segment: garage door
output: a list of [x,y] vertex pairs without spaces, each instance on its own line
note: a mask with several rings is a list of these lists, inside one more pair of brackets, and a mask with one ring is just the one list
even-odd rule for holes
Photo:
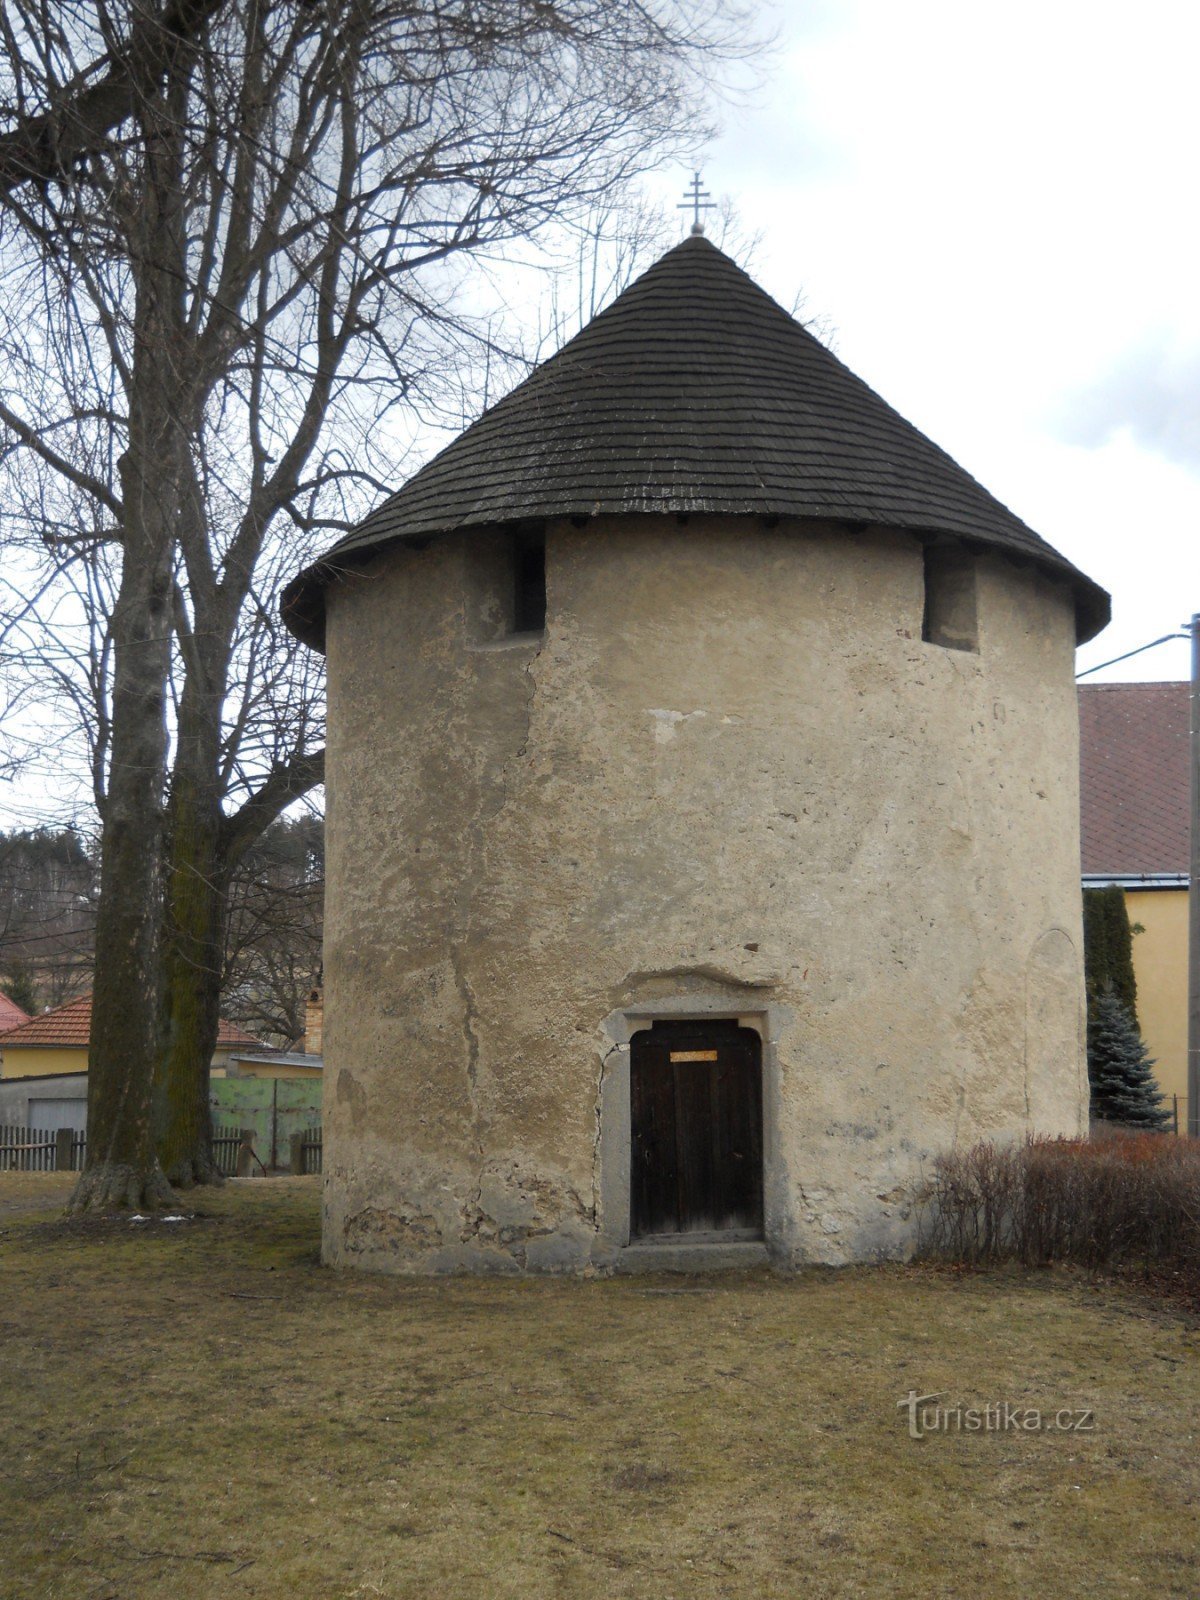
[[31,1097],[28,1103],[27,1128],[53,1132],[61,1128],[70,1128],[77,1131],[86,1130],[87,1099],[55,1099]]

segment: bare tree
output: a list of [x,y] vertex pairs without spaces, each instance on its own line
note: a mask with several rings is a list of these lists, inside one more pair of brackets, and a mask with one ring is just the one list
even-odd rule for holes
[[[222,1181],[211,1157],[209,1070],[218,1032],[231,889],[249,851],[278,817],[323,780],[323,663],[297,644],[280,624],[275,610],[253,584],[226,632],[201,606],[179,620],[181,692],[173,721],[177,731],[168,792],[166,827],[167,882],[165,935],[166,1037],[158,1077],[159,1157],[173,1185]],[[268,595],[276,588],[270,562],[263,587]]]
[[253,1033],[283,1047],[299,1048],[305,1033],[307,996],[320,984],[322,961],[322,920],[324,880],[324,846],[322,818],[311,811],[297,816],[279,819],[248,849],[231,878],[226,929],[223,1012]]
[[73,828],[37,828],[0,833],[0,987],[28,1011],[55,1007],[90,989],[96,903],[96,872],[88,840]]
[[[141,102],[153,94],[160,78],[171,71],[181,51],[220,10],[224,0],[175,0],[166,6],[144,5],[132,7],[128,32],[118,39],[114,22],[96,10],[95,29],[106,34],[107,51],[93,60],[91,68],[71,76],[47,74],[37,86],[43,92],[31,111],[22,99],[13,127],[0,136],[0,192],[8,193],[27,183],[60,181],[78,162],[106,150],[111,134],[138,113]],[[17,5],[14,17],[3,16],[4,43],[11,55],[19,55],[28,46],[46,46],[45,56],[68,37],[74,17],[55,21],[43,5],[40,30],[29,26],[34,7]],[[17,89],[27,86],[18,76]],[[62,59],[70,59],[69,46]]]
[[[0,406],[6,466],[24,485],[32,532],[56,564],[111,544],[115,588],[99,651],[104,708],[95,725],[102,835],[94,1020],[89,1076],[89,1155],[74,1206],[149,1205],[170,1198],[155,1152],[152,1084],[166,1045],[166,1102],[191,1105],[208,1035],[216,1036],[215,988],[195,980],[219,970],[222,862],[320,772],[308,742],[274,757],[231,812],[227,804],[229,701],[245,611],[269,612],[261,565],[284,542],[298,547],[345,525],[392,476],[392,413],[429,395],[471,328],[459,309],[460,261],[528,236],[625,186],[649,163],[704,136],[697,119],[702,70],[746,53],[747,21],[734,0],[559,0],[226,0],[222,3],[8,0],[0,66],[0,195],[9,313],[2,344],[20,382]],[[204,1136],[179,1109],[171,1164],[183,1181],[206,1174]],[[171,718],[168,690],[174,648],[183,662],[182,688]],[[163,788],[174,733],[169,812]],[[165,967],[163,925],[172,928],[172,957]]]

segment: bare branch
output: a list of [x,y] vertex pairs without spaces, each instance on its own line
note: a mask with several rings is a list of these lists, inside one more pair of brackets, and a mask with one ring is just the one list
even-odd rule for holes
[[230,865],[236,864],[249,846],[290,805],[324,781],[325,753],[324,748],[298,755],[283,765],[273,768],[262,785],[224,822],[223,845],[225,857]]
[[23,420],[0,400],[0,421],[28,448],[32,450],[49,466],[77,488],[84,490],[120,520],[123,514],[121,502],[107,484],[75,466],[48,443],[44,430],[38,430]]
[[142,11],[137,15],[127,45],[105,60],[94,63],[71,82],[57,87],[51,106],[39,114],[23,117],[17,126],[0,135],[0,197],[30,182],[42,183],[64,181],[81,158],[105,150],[112,132],[133,115],[140,102],[150,95],[156,82],[169,73],[180,50],[199,35],[227,0],[173,0],[158,13]]

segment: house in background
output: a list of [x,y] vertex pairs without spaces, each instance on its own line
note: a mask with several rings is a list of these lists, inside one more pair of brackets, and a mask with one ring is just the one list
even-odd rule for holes
[[1189,683],[1171,682],[1083,684],[1079,687],[1082,881],[1085,889],[1116,885],[1123,887],[1131,923],[1143,927],[1132,941],[1139,1023],[1169,1107],[1176,1096],[1180,1130],[1187,1127],[1187,978],[1189,849]]
[[266,1047],[259,1041],[231,1048],[225,1068],[213,1072],[214,1079],[252,1078],[273,1079],[320,1079],[323,1071],[323,997],[321,988],[313,988],[306,997],[305,1032],[297,1049],[280,1050]]
[[301,1050],[279,1050],[243,1046],[231,1052],[227,1068],[212,1075],[214,1079],[256,1078],[261,1079],[318,1079],[322,1077],[323,1063],[321,1056]]
[[[86,1124],[87,1074],[92,998],[90,993],[62,1006],[29,1019],[0,1034],[0,1124],[53,1129],[61,1127],[84,1128]],[[222,1019],[213,1060],[213,1070],[224,1071],[234,1050],[262,1050],[261,1041],[229,1021]]]
[[0,1035],[18,1026],[29,1019],[28,1014],[6,995],[0,992]]
[[296,1050],[273,1050],[262,1046],[233,1048],[225,1071],[214,1072],[209,1094],[214,1126],[254,1131],[255,1155],[268,1168],[276,1168],[288,1161],[291,1135],[320,1126],[323,1112],[323,994],[319,986],[308,993],[305,1011],[305,1032]]

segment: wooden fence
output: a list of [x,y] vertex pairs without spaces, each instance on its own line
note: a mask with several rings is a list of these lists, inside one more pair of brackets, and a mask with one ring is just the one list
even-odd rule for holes
[[0,1171],[45,1172],[56,1170],[57,1136],[54,1131],[29,1129],[4,1125],[0,1130]]
[[86,1149],[86,1140],[83,1133],[71,1129],[39,1130],[13,1126],[0,1126],[0,1171],[43,1172],[81,1169]]
[[293,1136],[291,1170],[294,1175],[321,1174],[323,1170],[323,1130],[320,1124],[304,1129],[302,1134]]
[[220,1170],[227,1176],[264,1176],[269,1171],[285,1171],[293,1175],[312,1175],[322,1173],[323,1134],[319,1123],[292,1134],[289,1140],[286,1165],[267,1168],[256,1148],[256,1130],[252,1128],[223,1127],[215,1130],[213,1143],[214,1157]]
[[233,1176],[237,1173],[238,1153],[242,1140],[241,1132],[236,1126],[214,1126],[212,1148],[214,1161],[219,1171],[226,1176]]
[[[76,1130],[39,1130],[13,1126],[0,1126],[0,1171],[49,1172],[60,1170],[81,1170],[86,1152],[86,1135]],[[322,1128],[317,1124],[292,1137],[290,1170],[294,1173],[319,1174],[322,1170]],[[234,1126],[214,1127],[213,1153],[216,1166],[226,1176],[237,1175],[244,1132]],[[255,1153],[245,1163],[253,1173],[261,1174],[265,1169]],[[253,1152],[253,1138],[248,1147]]]

